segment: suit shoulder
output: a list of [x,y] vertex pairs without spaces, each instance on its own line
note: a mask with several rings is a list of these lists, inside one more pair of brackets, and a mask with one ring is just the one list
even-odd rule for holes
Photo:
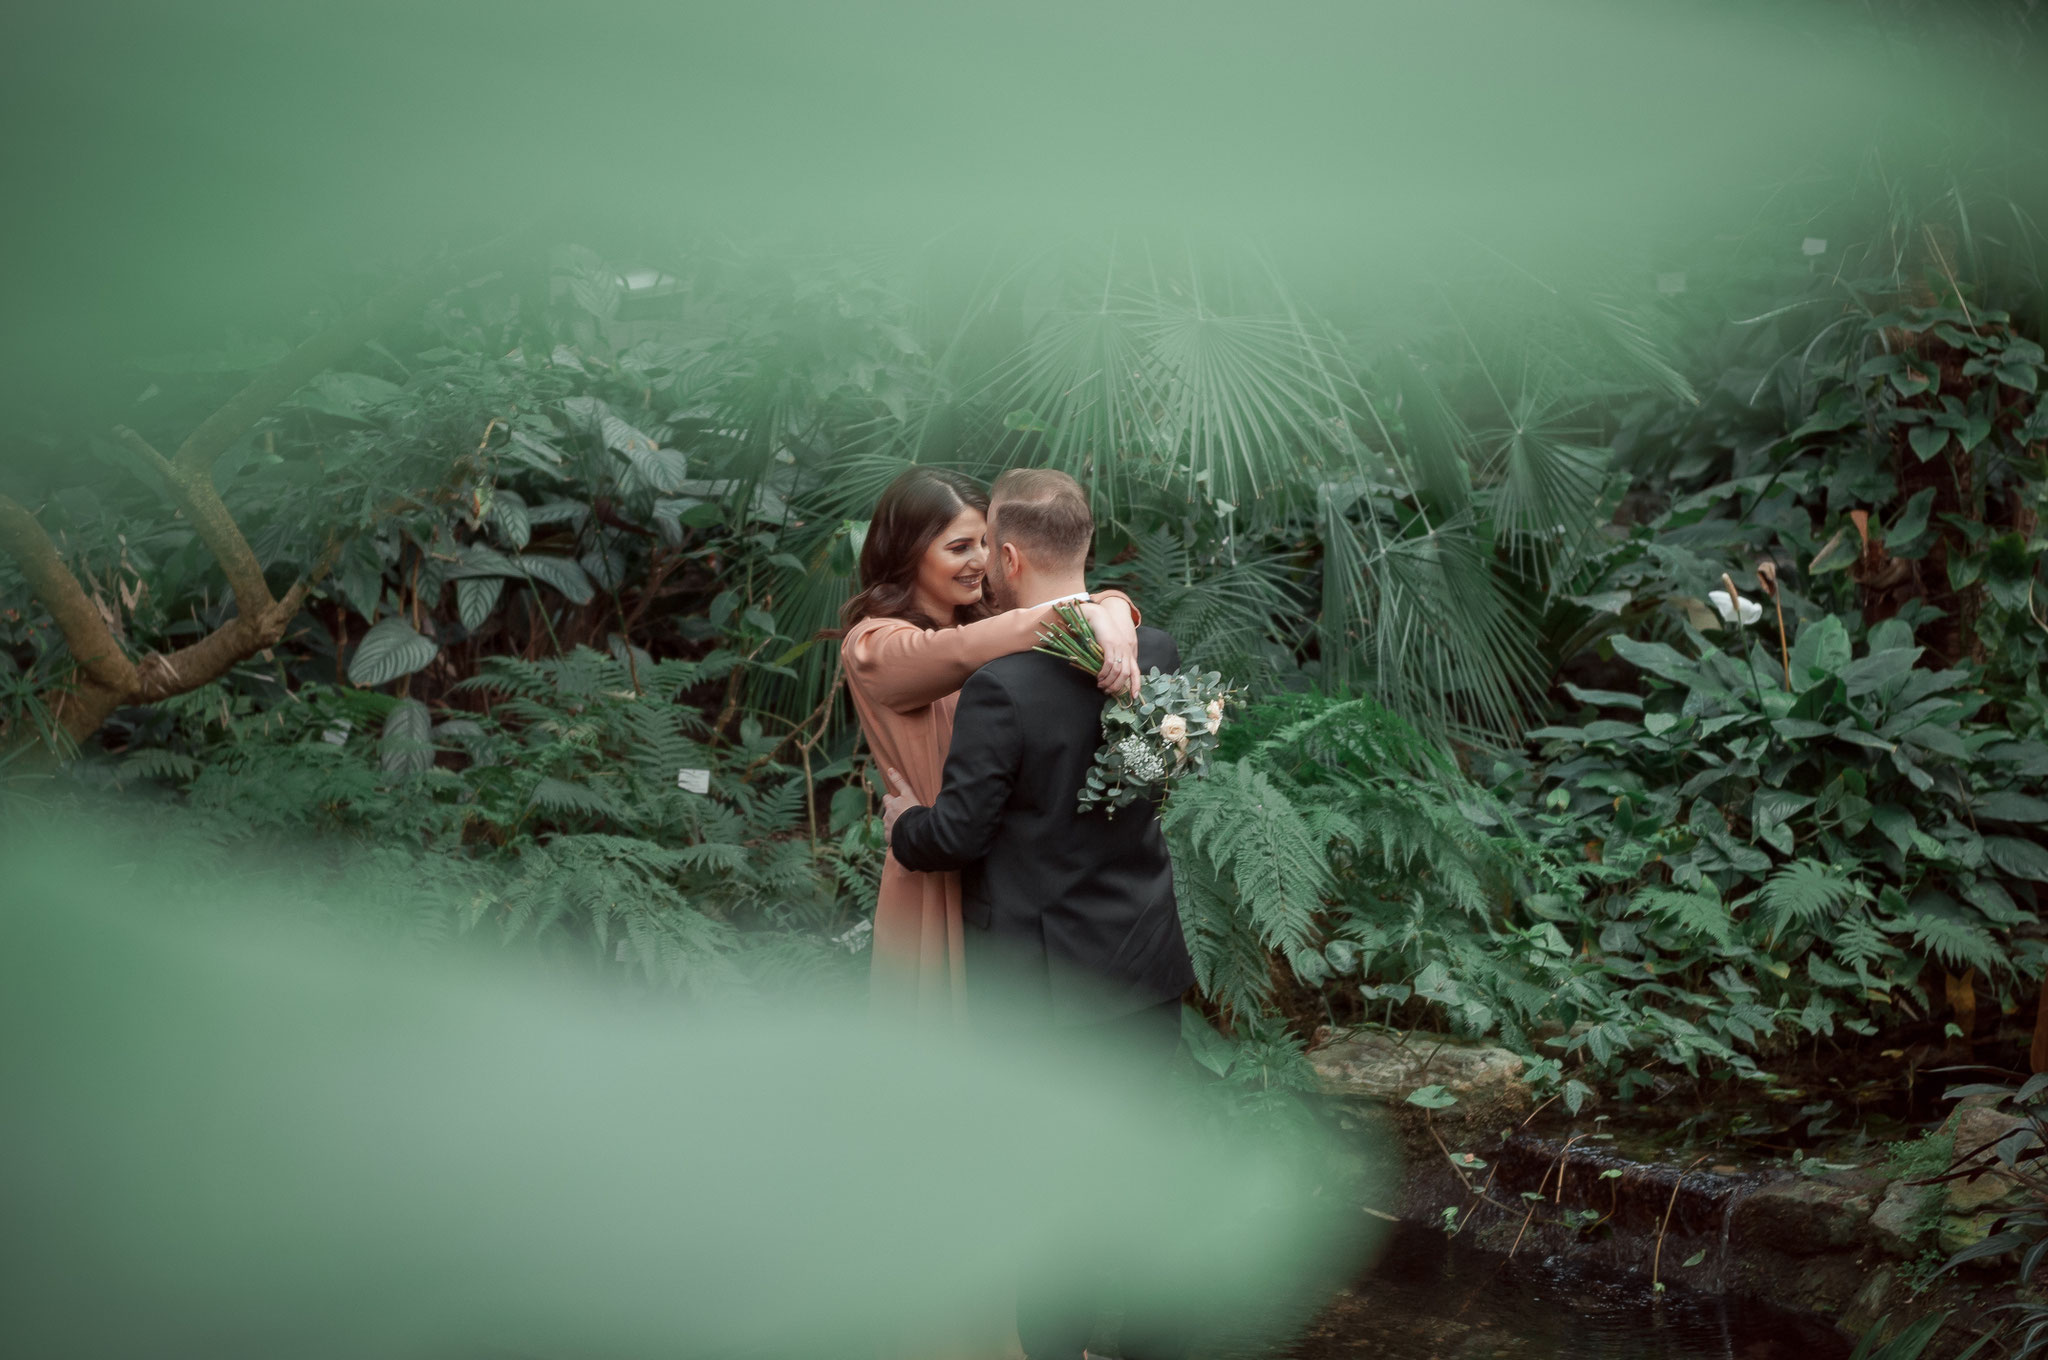
[[986,678],[985,683],[1006,687],[1014,683],[1054,672],[1068,663],[1034,650],[1011,653],[995,658],[981,666],[969,680]]
[[[1015,694],[1029,692],[1036,669],[1029,664],[1032,653],[1012,653],[985,663],[969,676],[962,688],[960,703],[970,706],[979,703],[1014,701]],[[1052,661],[1050,657],[1038,656],[1039,661]]]
[[1177,644],[1171,635],[1161,629],[1142,624],[1137,627],[1136,632],[1141,645],[1148,640],[1156,645],[1163,644],[1177,648]]
[[1181,662],[1181,653],[1173,637],[1163,630],[1141,625],[1137,630],[1141,666],[1157,665],[1162,670],[1178,670]]

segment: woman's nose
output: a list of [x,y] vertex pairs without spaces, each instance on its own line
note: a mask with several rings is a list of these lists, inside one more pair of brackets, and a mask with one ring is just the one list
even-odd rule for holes
[[970,548],[968,555],[968,564],[970,568],[979,569],[985,569],[989,557],[987,544],[985,542]]

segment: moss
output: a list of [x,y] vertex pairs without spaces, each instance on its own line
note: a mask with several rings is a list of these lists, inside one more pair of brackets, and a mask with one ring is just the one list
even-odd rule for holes
[[1893,1180],[1916,1180],[1941,1174],[1949,1168],[1953,1155],[1953,1135],[1946,1133],[1930,1132],[1916,1139],[1888,1144],[1884,1171]]

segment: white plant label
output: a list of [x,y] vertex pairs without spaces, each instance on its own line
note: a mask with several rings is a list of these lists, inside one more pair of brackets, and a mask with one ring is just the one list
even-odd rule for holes
[[694,768],[682,768],[678,770],[677,787],[683,792],[700,795],[709,793],[710,773],[709,769]]

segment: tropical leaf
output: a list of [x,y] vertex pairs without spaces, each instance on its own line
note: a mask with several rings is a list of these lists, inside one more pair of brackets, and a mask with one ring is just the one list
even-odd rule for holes
[[551,586],[562,594],[573,604],[586,604],[595,596],[595,587],[581,566],[573,560],[546,554],[524,554],[515,560],[521,574],[530,580]]
[[418,774],[432,768],[434,763],[433,723],[431,714],[426,705],[412,698],[403,698],[392,708],[383,725],[379,746],[379,756],[381,767],[389,773]]
[[2048,882],[2048,850],[2033,842],[2005,836],[1984,836],[1983,841],[1984,851],[1988,859],[2003,872],[2014,877],[2039,882]]
[[438,655],[438,646],[414,630],[402,617],[390,616],[381,620],[367,632],[351,657],[347,667],[347,676],[351,683],[372,688],[423,669]]
[[458,578],[456,583],[458,616],[464,628],[473,631],[481,625],[498,603],[504,587],[504,576]]

